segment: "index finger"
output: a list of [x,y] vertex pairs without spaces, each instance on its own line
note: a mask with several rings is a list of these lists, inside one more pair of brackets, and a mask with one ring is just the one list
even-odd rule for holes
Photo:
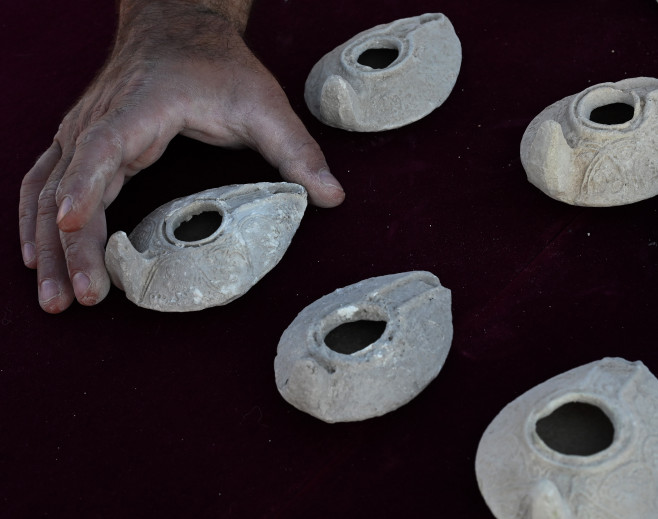
[[102,121],[95,124],[83,132],[76,141],[75,150],[73,157],[59,184],[56,195],[58,208],[57,223],[61,231],[70,232],[80,230],[90,219],[102,201],[106,186],[111,183],[114,176],[120,168],[123,158],[123,140],[115,128]]
[[57,192],[57,203],[59,208],[57,222],[60,229],[65,232],[79,231],[91,218],[102,203],[108,204],[118,192],[117,186],[121,186],[124,174],[135,173],[154,162],[160,157],[169,141],[177,132],[175,121],[163,121],[161,112],[154,113],[152,105],[140,109],[134,108],[123,110],[118,109],[100,119],[81,133],[76,142],[75,151],[70,164],[60,182]]
[[344,201],[345,194],[338,180],[331,174],[324,155],[315,139],[311,136],[303,123],[295,113],[282,90],[278,88],[262,105],[250,112],[245,122],[246,130],[252,144],[280,173],[285,180],[301,184],[307,189],[311,202],[320,207],[335,207]]

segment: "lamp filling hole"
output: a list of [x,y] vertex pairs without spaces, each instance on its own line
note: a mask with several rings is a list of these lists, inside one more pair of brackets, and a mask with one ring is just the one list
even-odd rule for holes
[[626,103],[611,103],[593,109],[589,117],[591,121],[600,124],[611,125],[622,124],[631,120],[634,114],[634,107]]
[[589,456],[605,450],[612,444],[614,437],[614,426],[606,414],[598,407],[587,403],[577,402],[571,402],[561,406],[549,415],[537,421],[536,426],[536,432],[548,447],[562,454],[582,456]]
[[357,60],[359,64],[375,69],[384,69],[390,66],[397,58],[399,54],[398,50],[394,48],[371,48],[362,53]]
[[178,227],[174,230],[174,234],[175,238],[181,241],[190,242],[201,240],[210,236],[220,227],[222,221],[222,217],[220,213],[216,211],[205,211],[191,217],[189,220],[181,222]]
[[380,338],[386,327],[386,321],[359,320],[342,324],[330,331],[326,336],[324,341],[327,346],[334,351],[344,354],[352,354],[365,348]]

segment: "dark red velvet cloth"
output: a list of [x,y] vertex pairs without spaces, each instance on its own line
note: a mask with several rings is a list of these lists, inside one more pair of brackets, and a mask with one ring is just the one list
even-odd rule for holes
[[[658,198],[618,208],[577,208],[552,200],[527,182],[519,157],[520,138],[529,121],[548,105],[594,84],[639,76],[658,77],[658,3],[654,0],[511,1],[413,0],[256,1],[247,35],[250,45],[281,82],[294,107],[322,147],[333,171],[348,192],[344,205],[331,211],[309,208],[282,262],[246,295],[226,306],[188,314],[164,314],[137,308],[116,288],[97,308],[74,305],[62,315],[47,315],[38,306],[35,273],[22,265],[16,220],[20,179],[51,140],[63,115],[103,63],[116,23],[113,0],[65,2],[10,2],[4,6],[0,31],[1,185],[3,231],[0,321],[0,518],[62,517],[215,517],[432,517],[488,519],[492,516],[479,492],[474,469],[476,449],[484,429],[507,402],[556,374],[609,355],[642,361],[657,374],[656,317],[658,313]],[[386,416],[357,423],[328,425],[293,408],[279,396],[274,382],[273,361],[280,335],[300,310],[323,295],[365,278],[410,270],[430,270],[453,292],[453,346],[441,374],[413,402]],[[314,119],[303,102],[304,80],[317,59],[358,32],[381,23],[426,12],[442,12],[450,18],[463,45],[463,65],[455,87],[445,104],[416,124],[383,133],[351,133],[327,127]],[[109,232],[132,229],[149,211],[174,198],[224,184],[278,180],[278,173],[253,151],[228,151],[177,137],[160,161],[130,182],[107,213]]]

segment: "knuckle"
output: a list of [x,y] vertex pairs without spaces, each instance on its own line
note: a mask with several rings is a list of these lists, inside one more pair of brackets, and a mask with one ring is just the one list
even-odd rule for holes
[[67,113],[62,120],[58,128],[58,134],[66,132],[75,126],[75,122],[79,119],[79,109],[76,107]]
[[98,236],[82,231],[81,232],[73,231],[74,232],[61,233],[61,242],[65,259],[67,263],[69,272],[73,273],[81,270],[87,272],[93,272],[100,266],[104,266],[103,255],[103,246],[105,235],[103,232]]
[[40,177],[35,170],[30,170],[23,178],[21,184],[20,192],[21,194],[21,198],[31,196],[33,196],[33,193],[38,193],[42,189],[43,185],[43,181]]
[[73,266],[80,262],[80,260],[84,259],[84,248],[80,242],[76,240],[66,240],[64,244],[64,253],[66,261],[69,266]]
[[86,120],[87,124],[91,125],[95,124],[103,118],[107,112],[106,107],[101,105],[96,104],[87,112]]
[[314,154],[320,151],[319,146],[316,141],[311,138],[304,139],[300,139],[296,140],[294,136],[290,136],[290,147],[293,151],[296,156],[307,154]]
[[40,191],[38,199],[38,204],[39,212],[42,213],[50,211],[54,208],[57,209],[56,198],[56,193],[59,185],[59,181],[49,180]]
[[57,265],[59,261],[59,252],[52,249],[46,246],[39,244],[37,254],[37,262],[40,275],[43,278],[52,276],[52,271],[57,270]]
[[113,156],[121,153],[123,146],[123,140],[117,128],[109,122],[105,120],[100,120],[80,133],[75,142],[76,148],[84,148],[93,145],[101,145],[106,153]]
[[75,140],[75,136],[80,132],[80,118],[79,109],[76,107],[65,116],[59,126],[53,140],[56,145],[63,149],[66,145],[66,144]]

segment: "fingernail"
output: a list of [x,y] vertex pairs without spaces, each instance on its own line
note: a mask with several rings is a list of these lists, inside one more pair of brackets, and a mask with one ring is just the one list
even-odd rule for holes
[[343,191],[342,187],[335,177],[332,175],[328,169],[325,168],[319,171],[318,176],[321,182],[326,186],[335,188]]
[[22,249],[23,260],[26,265],[30,263],[34,260],[36,253],[35,245],[29,242],[25,242]]
[[66,196],[62,201],[58,211],[56,223],[59,224],[60,222],[72,208],[72,202],[70,197]]
[[76,297],[79,298],[84,296],[87,292],[89,288],[90,284],[90,280],[88,276],[82,272],[79,272],[74,275],[72,279],[72,283]]
[[49,279],[46,279],[41,282],[40,287],[39,294],[39,298],[42,303],[45,303],[58,296],[60,293],[59,285],[53,280]]

